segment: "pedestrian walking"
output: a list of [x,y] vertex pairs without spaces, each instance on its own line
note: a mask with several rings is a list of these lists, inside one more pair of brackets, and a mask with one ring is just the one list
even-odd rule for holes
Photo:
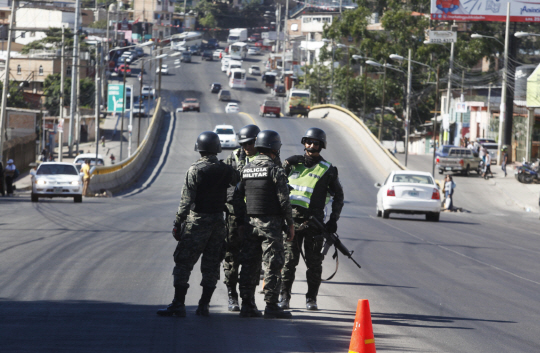
[[203,316],[209,316],[209,304],[220,275],[221,250],[226,234],[223,212],[227,198],[227,189],[238,181],[237,176],[233,168],[218,160],[217,155],[221,150],[219,136],[213,132],[205,131],[198,136],[195,148],[202,156],[188,170],[186,174],[179,207],[176,216],[172,233],[178,243],[173,255],[175,264],[173,273],[175,293],[172,303],[165,309],[158,310],[157,315],[186,317],[185,299],[189,285],[188,281],[193,267],[202,255],[201,266],[202,278],[201,285],[203,289],[196,314]]
[[6,166],[4,171],[4,175],[6,187],[6,192],[8,196],[13,196],[13,183],[17,177],[18,176],[18,172],[15,164],[14,163],[13,159],[9,159]]
[[[239,257],[242,246],[242,242],[238,233],[238,220],[235,215],[233,199],[235,187],[231,186],[227,191],[226,215],[227,235],[223,248],[223,254],[224,282],[227,287],[228,295],[228,311],[240,311],[237,289],[240,259]],[[255,157],[259,155],[254,145],[257,135],[260,131],[259,127],[251,124],[243,127],[238,134],[241,147],[233,151],[225,160],[225,164],[229,165],[235,169],[239,179],[239,176],[246,164],[252,161]]]
[[445,208],[450,211],[454,210],[453,209],[453,197],[454,189],[456,186],[451,175],[447,175],[445,179],[444,191],[445,193]]
[[507,148],[509,148],[505,145],[504,145],[501,150],[502,154],[501,159],[501,168],[504,173],[505,178],[507,175],[507,169],[506,171],[508,158]]
[[115,164],[115,159],[116,159],[114,155],[114,154],[111,153],[110,158],[112,166],[113,165]]
[[296,232],[294,240],[285,242],[285,248],[286,260],[282,272],[281,298],[279,304],[283,309],[288,309],[297,265],[299,263],[302,246],[307,269],[306,276],[308,287],[306,295],[306,309],[311,310],[318,310],[317,297],[322,278],[322,262],[324,258],[322,251],[324,239],[323,235],[313,227],[309,227],[310,217],[313,216],[323,223],[325,218],[325,207],[328,202],[327,195],[333,195],[332,211],[326,225],[326,230],[330,233],[335,233],[337,229],[337,223],[344,204],[344,192],[338,177],[338,169],[323,158],[320,153],[327,147],[326,133],[318,128],[309,128],[301,139],[306,154],[292,156],[286,159],[283,164],[285,172],[288,176],[289,185],[293,188],[290,195]]
[[86,158],[85,162],[81,168],[80,172],[83,173],[83,185],[82,196],[87,196],[88,187],[89,185],[91,176],[90,171],[90,160]]
[[493,178],[493,174],[491,170],[491,156],[487,151],[484,158],[485,162],[485,165],[484,178],[487,178],[488,176],[488,172]]
[[[261,313],[257,309],[254,298],[256,287],[260,279],[261,257],[264,268],[264,299],[266,303],[264,318],[292,318],[291,313],[285,311],[278,306],[279,294],[281,286],[281,273],[284,262],[284,252],[282,230],[286,223],[289,241],[294,240],[294,224],[289,196],[289,190],[285,173],[281,166],[278,158],[281,146],[281,139],[277,132],[270,130],[265,130],[258,133],[255,146],[260,154],[244,167],[238,188],[234,195],[235,202],[245,200],[245,211],[236,213],[240,219],[244,219],[244,213],[249,219],[249,224],[253,227],[251,232],[244,232],[244,245],[242,251],[240,278],[240,295],[242,299],[240,317],[260,317]],[[243,233],[244,227],[240,225],[239,232]]]

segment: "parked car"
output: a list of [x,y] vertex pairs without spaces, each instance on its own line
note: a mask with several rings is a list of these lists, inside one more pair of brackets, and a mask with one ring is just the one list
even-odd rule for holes
[[470,171],[474,171],[478,174],[482,173],[481,172],[479,165],[481,158],[470,149],[466,148],[456,147],[451,147],[446,157],[436,157],[436,162],[439,174],[443,174],[444,171],[451,172],[458,172],[466,176],[470,175]]
[[221,101],[230,101],[231,99],[231,94],[229,90],[221,90],[218,95],[218,100]]
[[188,111],[195,111],[200,112],[200,104],[198,100],[194,98],[186,98],[182,103],[182,110],[183,112]]
[[231,103],[233,102],[229,103],[228,103],[225,109],[225,112],[228,113],[238,113],[239,111],[239,107],[237,103]]
[[[162,64],[161,69],[161,74],[164,75],[168,75],[169,73],[168,65],[166,64]],[[160,72],[160,68],[158,67],[156,70],[156,74],[158,74]]]
[[144,52],[143,48],[139,47],[135,47],[137,48],[134,48],[134,50],[136,54],[138,57],[142,57],[144,56]]
[[272,95],[276,96],[277,97],[285,97],[286,95],[286,90],[284,85],[276,85],[271,91]]
[[220,55],[225,55],[224,51],[222,49],[218,49],[214,51],[212,55],[214,59],[218,60],[220,59]]
[[273,99],[266,99],[260,107],[259,114],[260,116],[273,115],[276,117],[280,117],[281,113],[281,104],[279,100]]
[[222,148],[234,148],[238,147],[237,136],[234,129],[233,125],[218,125],[214,128],[214,132],[219,136]]
[[204,50],[202,54],[202,56],[201,60],[210,61],[214,60],[213,59],[213,56],[211,51],[209,50]]
[[438,186],[430,173],[417,171],[392,171],[383,184],[377,183],[374,186],[380,189],[377,194],[376,209],[376,213],[377,217],[389,218],[391,213],[415,214],[425,214],[426,220],[430,221],[439,222],[441,207],[441,194]]
[[82,202],[82,193],[83,183],[82,176],[77,169],[75,165],[71,163],[51,162],[45,162],[40,164],[36,170],[31,171],[32,186],[31,199],[32,202],[38,202],[39,198],[45,197],[49,198],[58,197],[73,197],[74,202]]
[[188,51],[183,51],[180,58],[181,62],[191,63],[192,57],[191,53]]
[[133,112],[134,116],[139,116],[143,117],[146,116],[146,108],[144,102],[144,98],[141,102],[139,99],[139,97],[134,97],[133,104]]
[[449,145],[443,145],[439,147],[435,153],[435,156],[438,157],[444,157],[448,156],[448,154],[451,148],[456,148],[459,146]]
[[219,93],[222,87],[220,83],[213,83],[209,86],[211,87],[210,89],[211,93]]
[[249,69],[249,73],[253,75],[261,75],[261,71],[259,66],[255,65],[252,65]]

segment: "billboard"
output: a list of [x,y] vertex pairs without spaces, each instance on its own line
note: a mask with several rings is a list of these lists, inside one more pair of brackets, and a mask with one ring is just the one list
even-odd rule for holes
[[507,4],[510,3],[510,22],[540,22],[540,0],[431,0],[431,19],[447,21],[449,20],[466,21],[506,21],[507,9]]

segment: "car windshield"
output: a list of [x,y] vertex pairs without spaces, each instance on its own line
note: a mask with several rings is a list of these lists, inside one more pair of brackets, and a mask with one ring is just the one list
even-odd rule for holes
[[39,175],[78,175],[78,173],[75,167],[71,165],[67,165],[51,164],[50,165],[46,164],[41,166],[38,169],[36,174]]
[[279,101],[275,100],[268,100],[264,102],[264,105],[270,107],[280,107],[281,105]]
[[221,134],[228,135],[232,135],[234,134],[234,130],[233,129],[223,128],[219,128],[215,130],[218,135]]
[[408,183],[427,184],[433,184],[432,178],[429,176],[424,175],[402,174],[395,174],[392,181],[395,183]]
[[225,90],[222,90],[221,93],[221,95],[230,95],[230,92]]
[[198,101],[195,99],[186,99],[185,102],[188,103],[195,103]]
[[451,147],[447,146],[446,147],[442,147],[441,150],[442,153],[448,153],[448,152]]

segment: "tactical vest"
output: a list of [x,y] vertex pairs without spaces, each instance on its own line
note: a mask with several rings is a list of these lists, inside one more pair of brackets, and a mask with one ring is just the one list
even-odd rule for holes
[[194,211],[198,213],[216,213],[223,212],[227,196],[227,189],[231,180],[232,175],[232,171],[228,166],[221,162],[216,164],[213,163],[209,164],[206,162],[200,162],[195,165],[205,165],[200,168],[201,181],[199,185],[197,185],[197,190],[195,200],[195,206]]
[[303,163],[301,163],[294,165],[289,176],[289,184],[293,189],[290,194],[290,199],[291,205],[306,208],[324,208],[327,201],[327,190],[318,190],[315,194],[315,190],[317,183],[329,169],[331,167],[331,163],[325,161],[321,161],[317,164],[310,168],[305,167]]
[[273,163],[266,163],[263,165],[254,165],[250,163],[242,170],[242,178],[245,183],[245,190],[247,214],[250,215],[280,215],[282,212],[277,194],[277,190],[271,175],[271,171],[274,165]]

